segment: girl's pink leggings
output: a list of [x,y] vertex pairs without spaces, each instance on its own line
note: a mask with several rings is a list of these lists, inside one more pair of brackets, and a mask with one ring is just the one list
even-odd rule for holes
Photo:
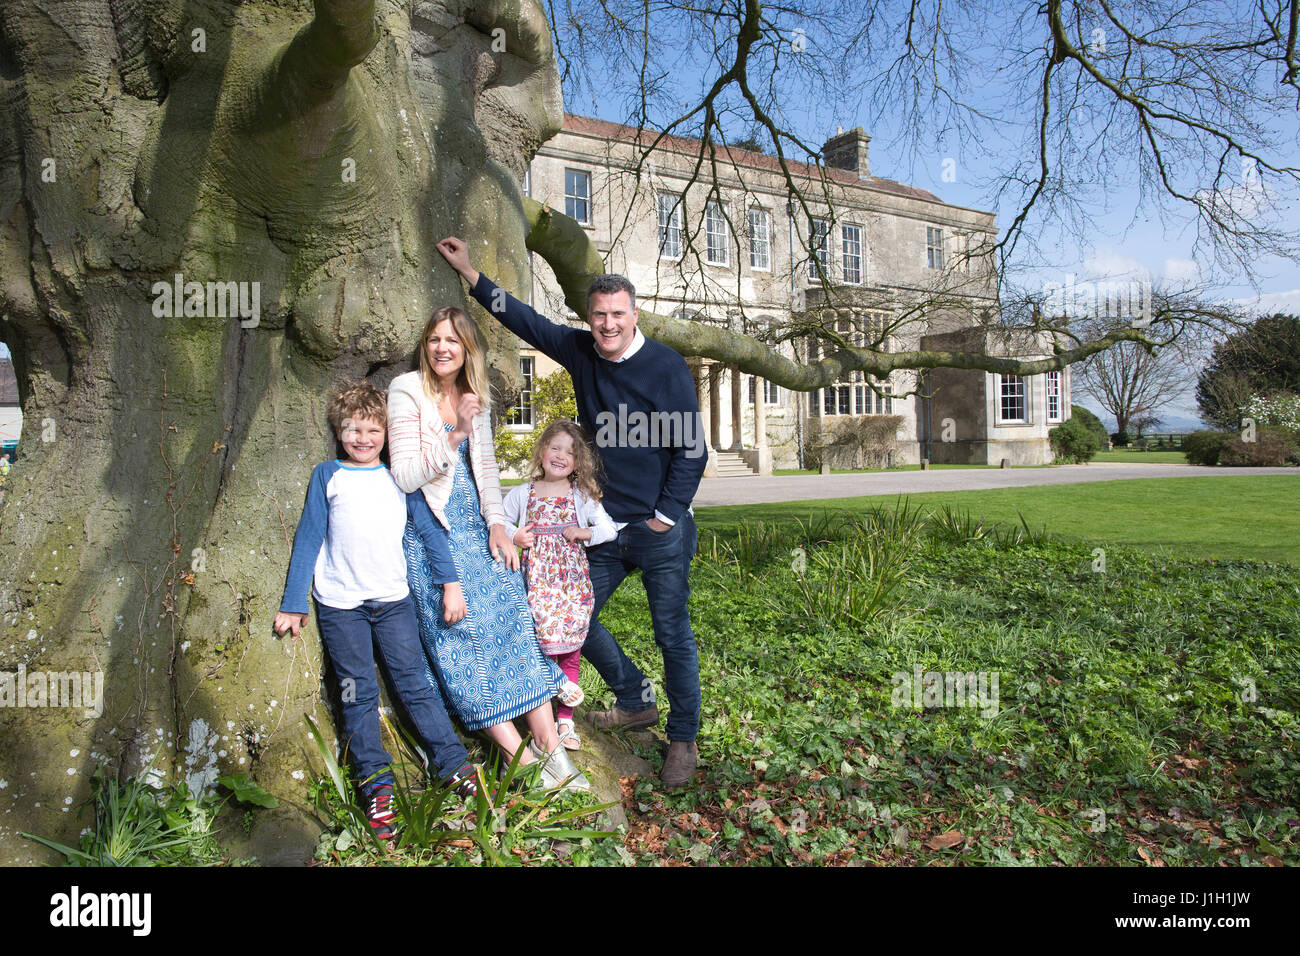
[[[551,655],[551,659],[557,664],[569,680],[575,683],[579,681],[581,650],[577,650],[557,655]],[[556,698],[556,720],[572,719],[574,714],[574,708],[565,705]]]

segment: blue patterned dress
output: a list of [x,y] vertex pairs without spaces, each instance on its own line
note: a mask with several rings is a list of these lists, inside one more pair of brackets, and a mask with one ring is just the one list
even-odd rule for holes
[[416,605],[422,642],[437,671],[444,692],[466,729],[472,732],[511,720],[554,698],[563,682],[563,673],[540,652],[521,574],[491,560],[488,531],[481,513],[478,490],[470,472],[467,438],[458,446],[451,494],[445,510],[449,527],[449,545],[469,610],[465,618],[451,626],[443,618],[442,587],[434,584],[422,541],[409,523],[403,539],[410,588]]

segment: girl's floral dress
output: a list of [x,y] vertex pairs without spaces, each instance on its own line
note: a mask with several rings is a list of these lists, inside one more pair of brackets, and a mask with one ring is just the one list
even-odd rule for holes
[[556,656],[580,649],[585,640],[594,605],[594,600],[585,546],[580,542],[568,542],[563,536],[564,528],[577,525],[572,485],[569,495],[556,498],[537,497],[530,483],[526,521],[535,523],[533,548],[525,552],[524,571],[538,642],[543,653],[549,656]]

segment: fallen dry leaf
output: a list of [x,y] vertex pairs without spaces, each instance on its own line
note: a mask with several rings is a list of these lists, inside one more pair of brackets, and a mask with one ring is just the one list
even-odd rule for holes
[[940,850],[949,848],[960,844],[964,838],[961,832],[957,830],[952,830],[945,833],[937,835],[928,840],[925,845],[930,849],[935,850]]

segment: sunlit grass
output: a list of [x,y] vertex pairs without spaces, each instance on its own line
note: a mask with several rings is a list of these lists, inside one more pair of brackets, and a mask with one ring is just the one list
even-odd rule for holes
[[[1092,546],[1130,545],[1190,558],[1243,559],[1300,564],[1300,468],[1295,475],[1256,475],[1139,479],[976,491],[919,493],[908,496],[913,505],[932,512],[947,505],[996,522],[1018,523],[1020,513],[1033,528],[1045,525],[1054,536]],[[859,511],[894,500],[877,496],[696,509],[700,528],[723,531],[736,527],[742,519],[771,521],[844,510]]]

